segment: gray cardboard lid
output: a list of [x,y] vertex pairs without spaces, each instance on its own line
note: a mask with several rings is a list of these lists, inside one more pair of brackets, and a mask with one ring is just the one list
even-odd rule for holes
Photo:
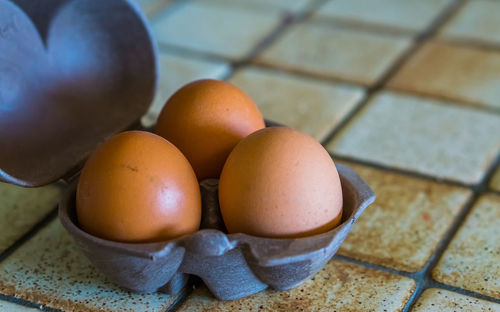
[[145,19],[133,0],[46,0],[42,1],[24,0],[0,0],[0,181],[25,186],[38,186],[53,182],[75,170],[101,142],[110,136],[128,128],[146,112],[153,99],[157,81],[156,49]]

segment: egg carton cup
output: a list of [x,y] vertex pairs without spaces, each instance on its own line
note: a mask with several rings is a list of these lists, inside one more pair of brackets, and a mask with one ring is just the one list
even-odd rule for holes
[[190,274],[200,277],[217,299],[224,300],[231,300],[251,295],[269,287],[276,290],[287,290],[298,286],[321,269],[334,255],[348,234],[353,224],[366,207],[375,200],[375,194],[365,182],[348,166],[337,164],[342,186],[343,200],[343,215],[341,224],[330,231],[310,237],[285,239],[257,237],[241,233],[226,234],[218,204],[218,180],[210,179],[201,182],[202,204],[203,211],[202,216],[201,229],[195,233],[164,242],[140,244],[123,243],[102,239],[84,232],[78,225],[76,215],[75,200],[77,181],[73,182],[67,190],[59,206],[59,217],[63,225],[92,263],[110,279],[125,289],[140,293],[163,292],[169,294],[178,293],[186,283]]

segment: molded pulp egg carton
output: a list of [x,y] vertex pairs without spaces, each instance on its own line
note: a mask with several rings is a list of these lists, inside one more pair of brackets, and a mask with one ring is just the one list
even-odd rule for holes
[[[46,0],[42,2],[29,0],[0,0],[0,99],[7,109],[0,118],[0,180],[22,186],[37,186],[76,175],[83,162],[98,144],[114,134],[131,127],[145,113],[153,98],[157,76],[155,49],[144,18],[133,2],[124,0]],[[358,175],[346,165],[336,165],[341,179],[344,202],[342,224],[323,234],[303,238],[289,239],[260,238],[244,234],[226,234],[219,210],[217,196],[217,180],[206,180],[201,183],[203,210],[201,229],[195,233],[165,242],[142,244],[132,244],[110,241],[93,236],[81,230],[76,219],[75,198],[77,179],[73,179],[60,204],[59,215],[61,222],[93,265],[122,287],[137,292],[163,292],[172,294],[181,290],[190,275],[199,276],[218,299],[225,300],[235,299],[255,293],[269,287],[280,290],[296,287],[323,267],[336,252],[361,213],[375,198],[374,193]],[[17,82],[14,89],[12,81]]]

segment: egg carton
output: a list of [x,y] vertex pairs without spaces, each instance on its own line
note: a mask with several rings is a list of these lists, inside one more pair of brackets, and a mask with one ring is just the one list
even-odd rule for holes
[[179,292],[191,275],[199,276],[218,299],[227,300],[243,297],[269,287],[279,290],[293,288],[318,271],[333,256],[348,233],[353,223],[375,196],[368,186],[347,166],[337,165],[342,185],[344,203],[342,223],[333,230],[315,236],[293,239],[260,238],[244,234],[226,234],[218,208],[216,179],[201,182],[203,209],[201,229],[195,233],[165,242],[145,244],[130,244],[104,240],[82,231],[78,225],[75,212],[75,195],[78,179],[72,179],[90,153],[107,138],[134,125],[146,112],[154,97],[158,74],[156,48],[145,18],[133,0],[47,0],[43,1],[21,0],[0,0],[0,102],[4,108],[0,120],[0,181],[23,186],[42,186],[61,179],[72,180],[60,204],[58,217],[84,253],[98,269],[119,285],[132,291],[148,293],[157,291],[173,294]]
[[180,291],[188,279],[189,275],[195,275],[201,278],[217,299],[224,300],[232,300],[253,294],[269,287],[278,290],[284,290],[296,287],[320,270],[336,252],[348,234],[353,224],[366,207],[374,201],[375,195],[366,183],[348,166],[336,164],[341,181],[344,204],[342,223],[330,231],[310,237],[285,239],[257,237],[241,233],[226,234],[218,203],[218,180],[210,179],[201,182],[202,204],[203,211],[201,229],[195,233],[164,242],[140,244],[122,243],[102,239],[84,232],[77,224],[75,201],[77,181],[73,182],[65,194],[59,206],[59,217],[63,225],[95,267],[101,271],[117,284],[131,291],[143,293],[160,292],[174,294]]

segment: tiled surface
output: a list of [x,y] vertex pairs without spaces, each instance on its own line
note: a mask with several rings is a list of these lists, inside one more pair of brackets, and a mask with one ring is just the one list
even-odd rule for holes
[[326,147],[331,151],[338,154],[378,163],[388,166],[409,170],[441,178],[445,178],[473,184],[480,182],[486,171],[500,151],[500,137],[492,134],[500,132],[500,116],[462,107],[446,104],[433,100],[388,92],[384,92],[377,95],[335,139]]
[[216,61],[208,59],[204,59],[189,57],[168,53],[160,53],[159,58],[160,76],[157,93],[154,101],[147,114],[142,119],[142,124],[148,127],[154,124],[165,103],[174,92],[185,84],[194,80],[209,78],[216,79],[220,79],[230,72],[230,65],[226,62]]
[[238,8],[212,4],[208,1],[191,1],[184,3],[180,3],[178,8],[173,8],[168,17],[153,23],[153,28],[155,35],[159,42],[204,52],[212,53],[236,59],[245,57],[252,49],[258,43],[273,31],[280,22],[280,14],[266,11],[258,12]]
[[390,66],[405,50],[410,45],[410,39],[402,36],[372,34],[354,30],[336,28],[335,26],[324,23],[307,22],[291,26],[288,30],[257,58],[258,62],[291,70],[299,71],[329,77],[339,78],[367,85],[372,84],[386,72]]
[[2,272],[0,282],[0,293],[17,297],[51,307],[68,311],[164,311],[177,297],[158,294],[145,295],[129,293],[120,289],[111,283],[96,270],[78,248],[75,243],[65,231],[59,221],[54,220],[36,236],[16,251],[6,260],[0,263],[0,272]]
[[378,196],[375,203],[368,207],[356,222],[351,232],[341,247],[340,254],[362,260],[397,269],[414,272],[422,270],[426,262],[435,249],[471,194],[469,190],[414,178],[348,163],[370,186]]
[[414,31],[423,31],[451,1],[449,0],[429,0],[411,1],[389,0],[336,0],[327,2],[317,13],[318,17],[330,18],[358,23],[388,26]]
[[416,92],[474,104],[481,106],[487,106],[500,109],[500,90],[498,86],[500,82],[500,52],[462,45],[433,42],[424,45],[403,67],[395,76],[390,83],[390,87],[406,91]]
[[58,185],[52,185],[41,188],[33,189],[29,189],[10,185],[4,183],[0,183],[0,253],[10,246],[25,234],[51,211],[55,209],[62,193],[62,187]]
[[437,266],[433,271],[433,277],[437,280],[447,284],[478,292],[492,297],[500,299],[500,196],[494,195],[486,195],[481,197],[450,244]]
[[364,90],[358,87],[330,83],[292,75],[271,70],[250,67],[236,73],[230,81],[245,91],[255,101],[265,118],[284,124],[302,131],[322,142],[331,131],[359,102],[363,98]]
[[462,295],[441,289],[428,289],[423,294],[416,304],[413,310],[415,312],[500,312],[500,304],[497,304],[482,300]]
[[411,295],[415,287],[414,280],[363,267],[342,261],[332,260],[314,277],[295,289],[279,292],[267,290],[245,298],[227,302],[219,302],[213,298],[205,287],[197,288],[188,298],[179,311],[277,311],[340,311],[344,312],[355,311],[401,311],[405,303]]
[[308,8],[313,2],[313,0],[296,0],[292,1],[288,0],[197,0],[200,1],[209,1],[220,4],[226,6],[233,6],[260,11],[264,10],[269,11],[269,10],[274,11],[292,13],[299,13],[304,10]]
[[[288,311],[292,310],[319,311],[499,311],[499,195],[489,194],[483,178],[492,174],[493,162],[500,154],[500,58],[497,15],[498,0],[319,0],[189,0],[138,0],[147,14],[160,49],[160,87],[153,108],[143,120],[150,127],[163,103],[182,84],[198,78],[228,78],[250,94],[267,118],[293,126],[323,141],[329,140],[328,149],[344,156],[377,192],[378,200],[363,213],[340,250],[344,261],[333,260],[315,277],[296,289],[280,292],[268,290],[250,297],[228,302],[217,302],[203,286],[180,298],[156,294],[129,294],[110,282],[93,268],[58,223],[54,221],[21,244],[13,244],[51,211],[60,196],[60,190],[52,187],[26,190],[0,185],[0,294],[0,311],[26,310],[24,306],[12,305],[14,295],[28,302],[67,311],[169,311],[177,298],[182,311]],[[434,277],[445,290],[427,289],[420,295],[421,285],[431,285]],[[500,171],[491,180],[490,189],[500,191]],[[480,200],[471,208],[468,199],[473,192]],[[404,271],[421,271],[412,281]],[[393,275],[376,270],[374,266],[387,267]],[[437,260],[437,266],[424,266],[431,259]],[[395,95],[386,89],[399,89]]]
[[173,0],[138,0],[138,2],[141,8],[146,15],[149,16],[153,14],[162,8],[168,5]]
[[20,305],[8,302],[2,301],[0,301],[0,311],[11,312],[33,312],[40,311],[40,310],[33,308],[27,307]]
[[445,27],[441,34],[445,37],[462,40],[469,40],[495,44],[500,44],[500,24],[499,20],[500,12],[500,2],[496,1],[468,1],[458,13]]
[[497,168],[496,172],[492,178],[491,183],[490,181],[490,186],[493,190],[500,191],[500,165],[499,168]]

